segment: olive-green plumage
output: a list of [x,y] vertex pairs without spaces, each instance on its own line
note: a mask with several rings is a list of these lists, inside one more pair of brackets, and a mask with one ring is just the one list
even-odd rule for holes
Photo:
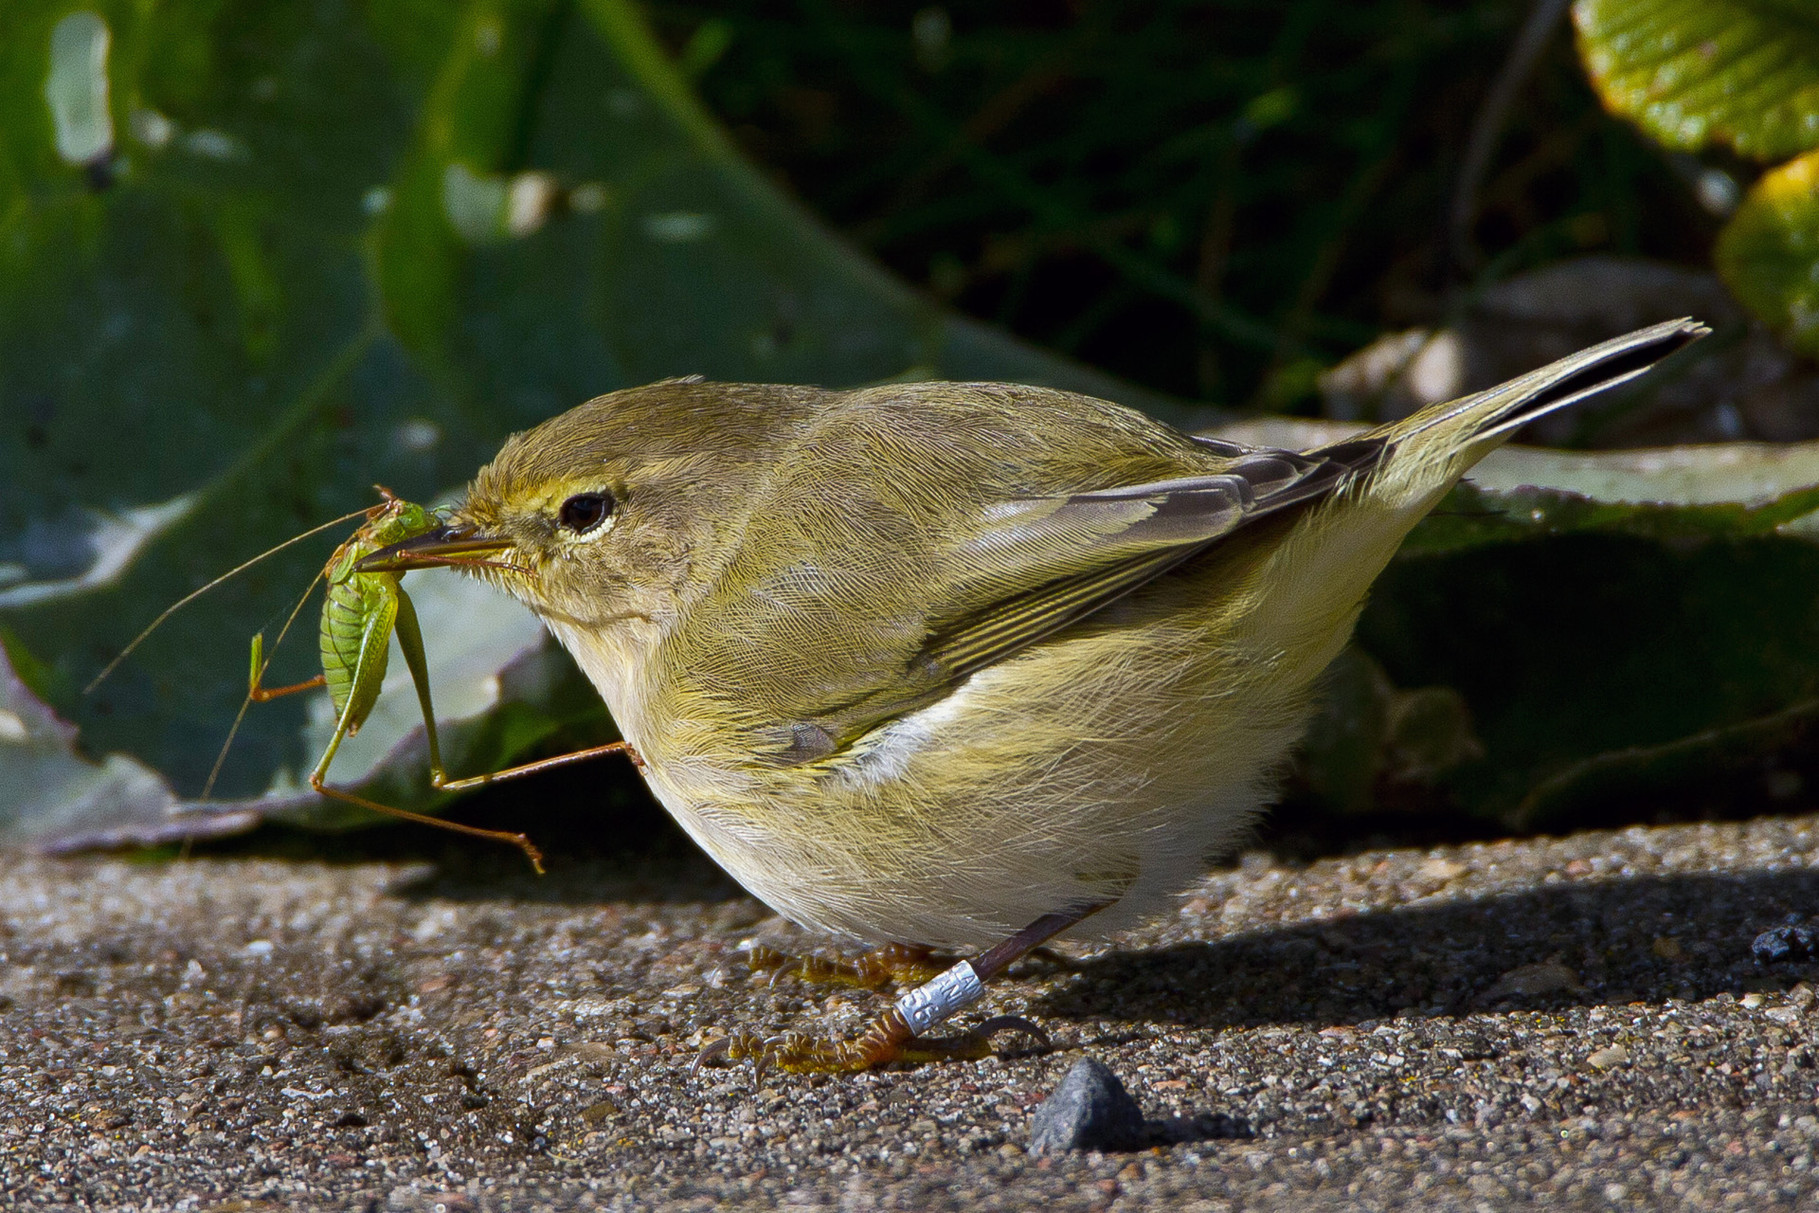
[[1309,713],[1320,674],[1345,643],[1371,584],[1409,529],[1474,462],[1526,420],[1634,375],[1702,330],[1680,322],[1632,334],[1494,389],[1333,446],[1293,453],[1193,438],[1117,405],[1063,392],[998,384],[923,383],[850,390],[672,381],[600,397],[512,439],[474,481],[447,532],[456,542],[494,546],[515,570],[482,571],[541,615],[601,691],[656,795],[696,840],[751,891],[797,922],[864,939],[950,946],[991,944],[1049,912],[1110,901],[1086,926],[1108,932],[1148,914],[1247,829]]

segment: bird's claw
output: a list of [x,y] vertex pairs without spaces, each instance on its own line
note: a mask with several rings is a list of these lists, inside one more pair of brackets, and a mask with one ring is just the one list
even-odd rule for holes
[[895,1062],[920,1063],[961,1060],[980,1060],[993,1055],[992,1037],[1015,1030],[1031,1040],[1039,1050],[1049,1047],[1049,1038],[1037,1024],[1020,1016],[998,1016],[955,1036],[930,1038],[911,1037],[892,1017],[877,1019],[865,1033],[853,1040],[818,1040],[796,1033],[766,1038],[750,1033],[736,1033],[710,1043],[698,1054],[691,1068],[697,1072],[703,1064],[717,1060],[751,1060],[758,1077],[772,1066],[790,1073],[857,1073]]
[[746,963],[754,974],[767,973],[772,984],[786,974],[813,984],[845,986],[876,990],[888,985],[927,982],[947,967],[935,959],[929,949],[889,944],[854,957],[797,956],[754,942],[746,947]]

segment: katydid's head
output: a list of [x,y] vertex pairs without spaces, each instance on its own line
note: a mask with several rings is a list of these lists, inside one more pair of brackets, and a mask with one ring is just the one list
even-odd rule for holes
[[382,489],[386,494],[386,500],[376,512],[369,512],[369,524],[363,537],[372,545],[383,546],[409,539],[432,530],[441,525],[441,520],[434,510],[419,504],[399,499]]
[[601,396],[508,440],[496,458],[479,472],[445,526],[362,563],[364,569],[401,569],[459,562],[522,600],[554,625],[592,631],[622,623],[666,626],[723,563],[742,529],[753,491],[791,435],[824,395],[819,390],[673,380]]

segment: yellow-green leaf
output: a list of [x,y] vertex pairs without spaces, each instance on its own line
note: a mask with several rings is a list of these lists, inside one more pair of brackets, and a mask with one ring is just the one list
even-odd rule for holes
[[1809,355],[1819,356],[1819,151],[1802,156],[1762,176],[1721,234],[1715,251],[1716,267],[1739,300],[1781,334],[1789,345]]
[[1810,0],[1578,0],[1574,7],[1581,55],[1607,108],[1636,122],[1663,145],[1691,151],[1719,142],[1758,159],[1776,159],[1819,147],[1819,7]]

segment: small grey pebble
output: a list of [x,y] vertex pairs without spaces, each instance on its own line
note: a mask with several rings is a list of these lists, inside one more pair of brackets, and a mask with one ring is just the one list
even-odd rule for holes
[[1108,1066],[1088,1057],[1076,1063],[1053,1093],[1033,1112],[1030,1151],[1037,1154],[1080,1150],[1116,1151],[1138,1148],[1146,1142],[1144,1119],[1140,1108]]
[[1819,955],[1819,933],[1807,926],[1790,923],[1770,929],[1756,936],[1752,944],[1752,952],[1755,960],[1760,964],[1809,961]]

